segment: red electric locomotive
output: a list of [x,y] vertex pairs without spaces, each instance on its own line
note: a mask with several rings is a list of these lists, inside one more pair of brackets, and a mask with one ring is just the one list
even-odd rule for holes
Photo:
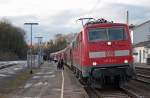
[[132,47],[131,40],[128,27],[126,24],[118,23],[107,22],[107,21],[103,19],[99,19],[97,20],[91,21],[87,23],[83,26],[83,30],[78,34],[76,38],[73,42],[71,48],[66,49],[65,53],[67,57],[70,59],[66,61],[71,61],[71,67],[79,78],[85,80],[83,81],[88,81],[88,83],[97,84],[105,84],[114,83],[117,85],[119,85],[129,80],[135,75],[134,72],[133,62],[132,51]]

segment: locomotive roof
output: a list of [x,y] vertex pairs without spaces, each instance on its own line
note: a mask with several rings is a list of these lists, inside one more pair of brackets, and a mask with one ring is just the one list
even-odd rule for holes
[[104,27],[111,26],[124,26],[128,24],[120,23],[96,23],[94,24],[87,24],[83,27],[85,28],[90,27],[95,27],[100,26]]

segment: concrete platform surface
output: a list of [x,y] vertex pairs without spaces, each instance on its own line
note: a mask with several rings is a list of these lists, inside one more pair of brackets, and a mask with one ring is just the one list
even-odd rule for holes
[[19,88],[19,90],[13,94],[12,95],[10,98],[86,98],[88,97],[82,86],[72,73],[66,66],[65,69],[66,70],[57,70],[57,68],[56,64],[52,63],[45,63],[42,67],[41,65],[41,70],[37,73],[34,74],[32,78],[27,81],[23,86]]

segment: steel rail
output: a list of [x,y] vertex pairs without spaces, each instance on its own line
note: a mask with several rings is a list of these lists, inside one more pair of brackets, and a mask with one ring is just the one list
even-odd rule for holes
[[17,63],[9,63],[11,64],[7,63],[9,64],[3,64],[0,66],[0,70],[6,68],[19,64]]

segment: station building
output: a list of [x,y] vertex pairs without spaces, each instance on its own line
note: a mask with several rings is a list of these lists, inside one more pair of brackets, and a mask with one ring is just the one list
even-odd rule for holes
[[133,46],[133,50],[134,62],[137,63],[149,63],[150,53],[150,41],[143,41],[145,42],[140,42],[136,44]]
[[132,25],[130,27],[131,38],[132,40],[133,46],[134,62],[137,63],[149,63],[150,53],[150,20],[147,21],[141,24],[136,26]]

